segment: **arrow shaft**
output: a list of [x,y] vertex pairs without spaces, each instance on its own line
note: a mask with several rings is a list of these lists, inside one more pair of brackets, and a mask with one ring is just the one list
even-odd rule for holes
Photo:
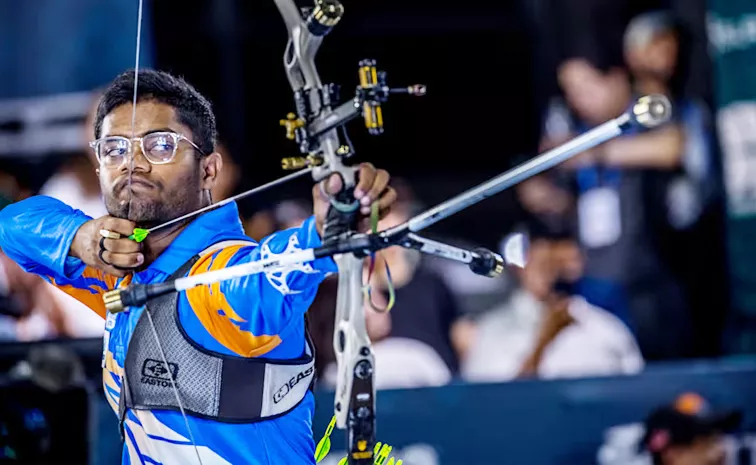
[[310,166],[304,169],[282,177],[270,182],[231,197],[225,199],[218,202],[189,213],[148,229],[148,232],[151,233],[158,230],[215,209],[232,202],[260,192],[305,175],[311,173],[312,169]]

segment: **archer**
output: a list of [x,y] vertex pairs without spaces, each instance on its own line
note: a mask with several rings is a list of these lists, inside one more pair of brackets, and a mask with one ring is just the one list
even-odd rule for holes
[[[304,317],[325,274],[339,270],[329,257],[276,273],[259,274],[199,287],[150,302],[148,313],[142,307],[116,314],[107,312],[100,294],[133,283],[157,283],[320,245],[329,202],[317,184],[313,189],[314,214],[299,228],[278,232],[256,243],[244,234],[235,202],[150,234],[142,243],[127,238],[136,227],[150,228],[212,204],[211,191],[224,165],[220,154],[216,152],[216,122],[209,102],[189,84],[162,71],[128,71],[117,77],[104,92],[97,109],[92,146],[99,162],[98,174],[109,216],[93,219],[50,197],[36,196],[8,206],[0,212],[0,247],[25,270],[39,275],[82,302],[106,319],[102,362],[105,396],[120,419],[124,445],[121,463],[206,464],[315,464],[312,432],[314,364]],[[372,202],[377,202],[382,217],[396,198],[387,173],[366,163],[360,166],[359,182],[353,195],[361,202],[360,216],[368,216]],[[336,174],[324,181],[324,190],[332,196],[342,189],[341,179]]]

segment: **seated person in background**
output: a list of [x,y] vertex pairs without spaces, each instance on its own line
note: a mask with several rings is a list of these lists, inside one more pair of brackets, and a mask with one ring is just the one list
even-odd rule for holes
[[630,331],[622,321],[605,310],[590,304],[575,292],[575,279],[582,260],[575,240],[564,235],[542,233],[542,235],[531,234],[531,243],[526,268],[517,271],[520,287],[508,301],[484,314],[477,322],[469,353],[462,365],[462,376],[469,381],[506,381],[521,377],[536,376],[542,378],[578,377],[637,373],[642,370],[644,363],[638,346]]
[[34,341],[68,336],[66,316],[63,310],[54,297],[47,282],[35,275],[24,271],[0,250],[0,342]]
[[[542,177],[525,181],[517,188],[523,205],[530,213],[542,217],[559,216],[576,221],[576,236],[585,254],[585,273],[606,286],[586,288],[580,292],[588,301],[612,311],[603,299],[619,287],[626,300],[624,304],[631,318],[631,325],[646,360],[656,360],[686,357],[692,353],[691,322],[688,302],[666,251],[675,243],[670,240],[667,200],[669,184],[681,167],[687,134],[678,120],[669,124],[652,131],[618,137],[578,155]],[[635,94],[626,70],[618,67],[601,66],[581,58],[572,58],[559,65],[558,80],[565,97],[561,105],[553,104],[545,118],[542,149],[555,146],[622,113],[632,101]]]
[[[395,304],[389,312],[377,312],[366,299],[364,304],[369,335],[373,341],[376,367],[376,386],[381,389],[444,385],[458,372],[458,361],[465,344],[464,328],[458,325],[464,325],[458,317],[458,308],[454,297],[443,278],[422,265],[420,254],[416,251],[396,246],[381,251],[377,256],[370,282],[372,288],[371,303],[379,310],[385,309],[388,302],[388,283],[384,263],[388,263],[392,282],[395,289]],[[402,223],[410,218],[414,212],[412,194],[399,183],[394,183],[399,198],[389,213],[379,224],[380,231]],[[328,380],[335,372],[335,365],[331,364],[323,380]],[[365,259],[365,281],[367,281],[369,260]],[[336,280],[332,284],[335,291]],[[329,324],[333,326],[332,318]]]
[[[0,341],[19,341],[23,342],[66,337],[83,337],[94,334],[101,335],[104,328],[104,320],[90,311],[78,313],[78,301],[72,305],[65,294],[34,274],[25,272],[0,250]],[[8,173],[0,171],[0,211],[6,206],[33,195],[26,182]]]
[[654,410],[645,420],[645,433],[640,445],[641,449],[650,453],[654,465],[723,465],[736,462],[736,457],[727,457],[723,435],[738,429],[742,420],[742,412],[736,410],[713,413],[705,400],[695,393],[687,393],[678,397],[674,403]]

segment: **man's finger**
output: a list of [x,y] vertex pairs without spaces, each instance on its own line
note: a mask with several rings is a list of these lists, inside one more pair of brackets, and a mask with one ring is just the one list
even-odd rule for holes
[[136,226],[136,224],[130,221],[124,219],[112,217],[108,217],[103,220],[102,225],[102,229],[106,229],[110,231],[118,233],[125,237],[127,237],[132,234]]
[[[386,216],[387,212],[383,211],[389,209],[392,204],[397,200],[398,195],[395,189],[388,187],[384,189],[383,194],[376,200],[380,214],[380,219]],[[365,206],[363,205],[360,210],[361,214],[368,215],[371,213],[371,206]]]
[[107,273],[109,275],[110,275],[121,278],[126,276],[128,272],[128,270],[123,270],[116,268],[112,266],[108,266],[106,267],[100,268]]
[[140,252],[143,244],[127,239],[122,238],[120,239],[105,239],[102,243],[105,249],[108,251],[120,253],[133,253]]
[[340,175],[335,173],[328,177],[325,181],[325,191],[330,195],[336,195],[342,190],[343,186],[343,181]]
[[389,208],[397,199],[398,195],[395,189],[388,187],[378,201],[379,210],[382,211]]
[[373,201],[378,200],[381,195],[386,189],[389,183],[390,177],[389,173],[385,170],[377,170],[372,185],[369,191],[365,197],[361,201],[362,205],[370,205]]
[[[365,162],[360,165],[359,176],[359,182],[355,188],[354,195],[357,200],[359,200],[367,194],[371,190],[376,174],[376,169],[371,163]],[[368,199],[368,204],[370,203]]]
[[122,253],[107,251],[107,250],[101,254],[101,259],[103,259],[106,265],[124,268],[135,268],[141,265],[144,261],[144,256],[140,253]]

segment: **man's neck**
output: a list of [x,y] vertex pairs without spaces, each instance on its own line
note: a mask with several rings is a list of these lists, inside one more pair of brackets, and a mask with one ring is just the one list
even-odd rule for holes
[[190,221],[186,221],[164,228],[149,234],[143,243],[143,251],[145,258],[145,265],[147,266],[155,261],[168,247],[188,225]]

